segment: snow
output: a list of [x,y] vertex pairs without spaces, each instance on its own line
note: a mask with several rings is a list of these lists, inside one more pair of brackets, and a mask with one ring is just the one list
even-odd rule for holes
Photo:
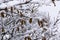
[[[60,17],[59,11],[60,12],[60,1],[55,1],[56,6],[55,7],[51,0],[33,0],[31,2],[36,2],[39,3],[40,5],[36,5],[32,3],[31,5],[29,2],[28,4],[22,5],[22,8],[21,9],[25,9],[23,11],[18,9],[20,9],[20,6],[18,6],[17,4],[20,4],[20,3],[25,3],[26,1],[25,0],[18,0],[18,1],[17,0],[14,0],[14,1],[10,1],[6,3],[2,3],[0,4],[0,9],[4,9],[5,7],[8,7],[8,8],[12,6],[13,7],[15,6],[15,8],[19,10],[19,12],[22,11],[22,14],[23,14],[29,18],[21,17],[19,16],[18,12],[16,12],[16,10],[13,11],[16,12],[17,14],[13,13],[13,17],[11,17],[12,14],[10,12],[7,13],[11,14],[10,16],[7,16],[7,17],[3,18],[3,23],[4,23],[3,26],[4,26],[5,30],[9,31],[10,33],[9,34],[6,34],[3,36],[3,39],[5,40],[5,39],[9,39],[12,35],[10,34],[12,31],[13,28],[15,28],[13,33],[13,35],[15,37],[15,39],[12,37],[12,39],[11,40],[16,40],[16,39],[19,40],[20,39],[23,40],[24,39],[24,37],[29,36],[30,35],[31,38],[32,38],[32,40],[36,39],[36,38],[39,38],[37,40],[42,40],[42,37],[45,36],[47,38],[47,40],[53,40],[54,39],[54,40],[59,40],[60,38],[59,36],[60,36],[60,27],[59,26],[60,26],[60,24],[57,24],[57,25],[53,25],[56,20],[57,19]],[[39,19],[41,22],[43,18],[46,18],[46,20],[48,23],[45,23],[45,22],[43,24],[45,24],[43,25],[44,26],[42,29],[38,24],[37,21]],[[17,22],[19,19],[22,19],[22,20],[26,21],[26,24],[25,25],[23,25],[22,26],[20,25],[21,23],[18,22],[17,24],[15,22]],[[30,18],[34,18],[32,19],[33,21],[32,23],[29,23],[29,20]],[[32,10],[33,7],[35,7],[34,9],[36,11],[32,13],[30,10]],[[20,29],[19,32],[18,31],[16,32],[16,29],[18,26]],[[44,26],[44,25],[47,25],[48,24],[48,26]],[[26,9],[30,9],[30,10],[26,10]],[[7,24],[7,20],[9,24]],[[48,13],[49,13],[49,16],[48,16]],[[1,34],[0,34],[0,37],[1,37]],[[59,17],[57,18],[58,15]],[[48,17],[50,17],[50,19]],[[4,24],[6,24],[5,26]],[[0,18],[1,21],[1,18]],[[59,23],[60,21],[58,22]],[[40,6],[38,7],[38,6]],[[25,13],[25,12],[27,12]],[[10,19],[10,18],[12,18]],[[4,22],[4,21],[6,21]],[[16,25],[14,26],[14,25]],[[21,27],[23,27],[21,28]],[[3,33],[1,32],[1,33]],[[17,36],[17,35],[19,35]],[[1,1],[1,0],[0,0]],[[17,5],[17,6],[16,5]],[[28,5],[28,6],[27,6]],[[30,7],[29,6],[30,6]],[[37,7],[37,8],[36,7]],[[0,12],[1,13],[1,12]],[[21,21],[21,20],[20,20]],[[44,29],[45,28],[45,29]],[[46,31],[45,31],[46,30]],[[45,31],[45,32],[44,32]],[[20,38],[19,37],[20,37]],[[57,38],[56,38],[57,37]],[[18,39],[19,38],[19,39]],[[23,38],[23,39],[22,39]]]
[[57,1],[56,3],[56,7],[55,5],[54,7],[52,3],[51,6],[47,6],[43,5],[43,6],[38,8],[39,11],[43,11],[48,12],[51,17],[51,19],[52,19],[57,16],[59,11],[60,11],[60,4],[59,6],[60,1]]
[[10,7],[21,3],[25,3],[27,1],[21,0],[20,1],[14,0],[16,1],[11,1],[7,3],[4,3],[0,4],[0,8]]
[[7,35],[4,35],[3,39],[5,40],[10,38],[10,35],[6,34]]

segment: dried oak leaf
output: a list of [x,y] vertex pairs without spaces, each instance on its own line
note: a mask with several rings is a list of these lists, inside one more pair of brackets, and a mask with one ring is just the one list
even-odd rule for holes
[[8,12],[8,8],[7,7],[4,9],[7,13]]
[[19,31],[19,27],[17,27],[16,31]]
[[20,12],[20,17],[21,17],[25,16],[21,13],[23,12]]
[[26,21],[25,20],[21,20],[21,25],[26,24]]
[[32,18],[30,18],[29,21],[29,23],[32,23]]
[[2,32],[5,32],[5,30],[3,26],[2,28]]
[[24,38],[26,39],[24,40],[30,40],[32,39],[28,36]]
[[56,6],[55,1],[56,0],[52,0],[52,2],[54,5],[55,6]]
[[13,7],[11,7],[11,13],[13,13]]
[[1,17],[4,17],[4,12],[1,12],[0,16],[1,14]]
[[43,27],[43,21],[39,21],[38,19],[38,25],[41,27]]
[[42,40],[46,40],[45,36],[44,38],[43,36]]

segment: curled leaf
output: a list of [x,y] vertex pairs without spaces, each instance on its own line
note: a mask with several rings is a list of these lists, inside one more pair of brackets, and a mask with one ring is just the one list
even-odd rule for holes
[[48,30],[45,28],[44,27],[42,32],[46,32]]
[[14,32],[14,28],[13,27],[12,34]]
[[8,8],[7,7],[4,9],[7,13],[8,12]]
[[4,12],[1,12],[1,17],[4,17]]
[[46,23],[48,22],[44,19],[41,20]]
[[56,0],[52,0],[52,2],[54,5],[55,6],[56,6],[55,1]]
[[29,37],[25,37],[25,40],[30,40],[32,39],[28,36]]
[[17,10],[17,13],[19,13],[19,10]]
[[29,21],[29,23],[32,23],[32,18],[30,18]]
[[44,38],[43,36],[42,40],[46,40],[45,36]]
[[13,13],[13,7],[11,7],[11,13]]
[[21,20],[21,25],[25,24],[26,23],[25,20]]
[[17,27],[16,31],[19,31],[19,27]]
[[20,13],[20,17],[24,16],[23,15],[21,11]]
[[38,19],[38,25],[41,27],[43,27],[43,21],[39,21]]
[[5,32],[5,30],[3,26],[2,28],[2,32]]

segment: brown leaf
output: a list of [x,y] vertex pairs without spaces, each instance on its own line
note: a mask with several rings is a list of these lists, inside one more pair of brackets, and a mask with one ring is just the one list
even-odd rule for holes
[[16,11],[19,13],[19,10]]
[[8,11],[7,6],[4,10],[7,12]]
[[32,39],[28,36],[29,37],[25,37],[25,40],[30,40]]
[[41,27],[43,27],[43,21],[39,21],[38,19],[38,25]]
[[16,31],[19,31],[19,27],[17,27]]
[[2,32],[5,32],[4,27],[2,27]]
[[56,6],[55,1],[56,0],[52,0],[52,2],[54,5],[55,6]]
[[46,23],[48,22],[44,19],[41,20]]
[[48,29],[44,28],[42,29],[46,31]]
[[21,25],[25,24],[26,23],[25,20],[21,20]]
[[43,21],[40,21],[40,26],[43,27]]
[[14,28],[13,27],[12,34],[14,32]]
[[42,33],[43,32],[47,31],[46,27],[45,29],[44,27],[43,29]]
[[32,18],[30,18],[29,21],[29,23],[32,23]]
[[11,7],[11,13],[13,13],[13,7]]
[[1,12],[1,17],[4,17],[4,12]]
[[42,40],[46,40],[45,36],[44,38],[43,36]]
[[21,11],[20,14],[21,17],[24,16]]

